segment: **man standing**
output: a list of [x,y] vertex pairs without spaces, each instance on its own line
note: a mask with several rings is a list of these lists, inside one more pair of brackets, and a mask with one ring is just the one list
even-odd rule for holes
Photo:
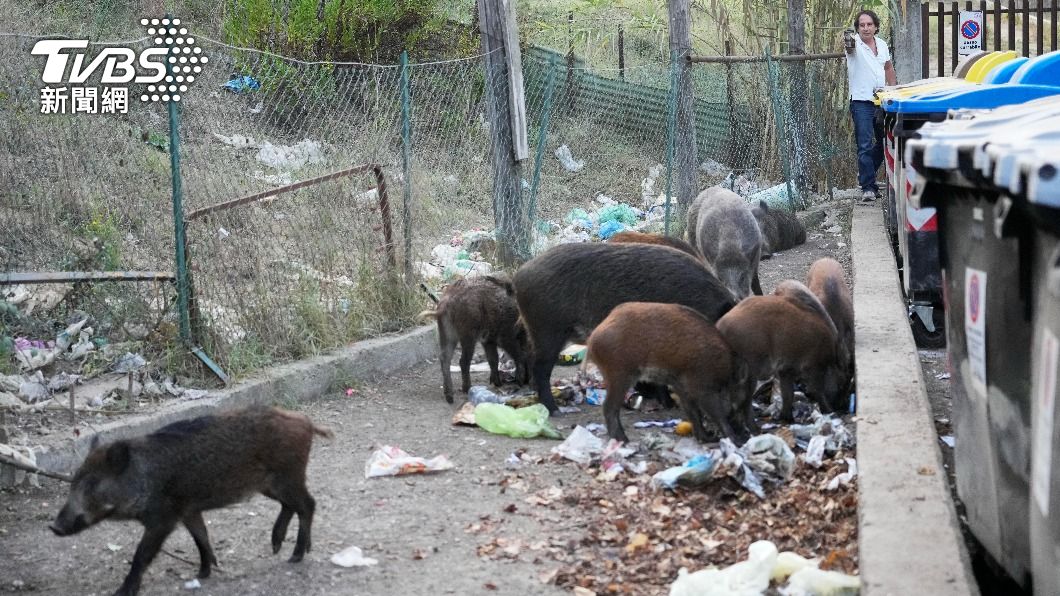
[[883,128],[875,116],[877,108],[872,100],[876,91],[885,85],[892,86],[896,84],[896,76],[887,44],[875,35],[879,29],[879,18],[872,10],[861,10],[854,21],[856,32],[850,30],[844,31],[844,41],[850,98],[850,107],[858,153],[858,180],[862,193],[862,201],[872,201],[877,196],[876,173],[883,161]]

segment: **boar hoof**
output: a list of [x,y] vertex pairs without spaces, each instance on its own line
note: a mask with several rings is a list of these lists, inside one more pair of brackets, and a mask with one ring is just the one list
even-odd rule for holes
[[454,399],[452,394],[445,394],[445,399],[448,404],[452,404],[454,403]]
[[287,562],[294,563],[300,563],[303,559],[304,555],[305,554],[294,552]]

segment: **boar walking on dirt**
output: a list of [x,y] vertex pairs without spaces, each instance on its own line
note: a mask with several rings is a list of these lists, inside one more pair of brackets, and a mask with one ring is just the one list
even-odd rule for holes
[[703,315],[709,323],[715,321],[735,305],[734,297],[701,262],[690,255],[672,248],[640,243],[594,243],[590,244],[562,244],[552,248],[524,264],[515,274],[514,282],[520,315],[526,327],[533,349],[532,376],[540,402],[553,412],[557,409],[551,394],[550,375],[559,355],[569,339],[584,339],[619,304],[635,301],[684,304]]
[[453,391],[450,366],[457,343],[461,346],[460,366],[462,381],[462,391],[466,393],[470,388],[470,366],[476,344],[481,341],[490,369],[490,382],[496,386],[503,385],[499,369],[498,346],[506,352],[516,363],[516,381],[521,384],[528,383],[528,344],[526,332],[518,322],[518,311],[514,297],[514,289],[510,281],[492,276],[460,279],[447,287],[435,310],[420,313],[421,318],[432,317],[437,319],[444,398],[449,403],[453,403]]
[[718,329],[734,351],[748,362],[752,378],[758,380],[772,377],[780,385],[783,402],[780,416],[785,422],[793,419],[794,386],[796,382],[803,382],[808,397],[817,401],[823,411],[829,412],[839,408],[842,390],[839,385],[840,372],[836,355],[836,335],[834,327],[821,306],[818,310],[809,307],[804,299],[787,296],[770,295],[750,297],[741,302],[717,322]]
[[740,300],[753,294],[762,295],[758,274],[762,240],[759,225],[744,199],[732,191],[719,187],[712,187],[700,192],[688,210],[687,230],[689,242],[700,250],[717,278]]
[[[681,405],[692,424],[695,437],[704,442],[711,440],[702,419],[707,414],[726,436],[738,442],[747,436],[745,428],[757,428],[750,411],[750,378],[747,364],[734,354],[713,324],[696,311],[684,305],[637,302],[628,302],[618,306],[597,326],[588,339],[587,359],[596,364],[604,378],[608,392],[603,407],[608,434],[615,440],[628,441],[620,420],[620,410],[626,393],[635,381],[642,379],[674,387],[681,397]],[[731,418],[743,419],[738,432],[730,422]]]
[[75,534],[105,519],[140,521],[145,529],[126,577],[116,595],[132,595],[138,593],[144,572],[177,524],[183,524],[191,534],[200,556],[199,578],[206,578],[217,563],[201,512],[234,504],[258,492],[281,503],[281,510],[272,528],[271,541],[273,552],[278,553],[293,515],[298,514],[299,527],[291,562],[300,562],[311,547],[311,526],[316,503],[306,487],[306,468],[314,434],[331,438],[331,431],[314,425],[305,415],[274,408],[254,407],[172,423],[143,437],[100,445],[94,439],[92,449],[74,477],[67,501],[49,528],[59,537]]
[[792,213],[781,209],[771,209],[765,201],[759,201],[758,205],[753,208],[752,212],[759,225],[762,235],[762,246],[761,259],[771,258],[773,253],[789,249],[806,242],[806,232],[804,227],[797,217]]
[[845,389],[850,385],[854,372],[854,314],[851,293],[843,268],[835,259],[827,257],[816,260],[811,266],[807,275],[807,286],[820,301],[837,329],[837,356],[843,371],[840,386]]
[[662,235],[626,230],[612,235],[607,242],[618,243],[634,243],[653,244],[667,246],[671,247],[691,255],[702,261],[703,256],[699,249],[679,238]]

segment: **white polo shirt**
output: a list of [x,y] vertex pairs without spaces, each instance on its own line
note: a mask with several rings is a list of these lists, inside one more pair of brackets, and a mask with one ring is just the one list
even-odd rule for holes
[[891,60],[891,55],[887,45],[880,37],[875,37],[877,53],[873,53],[872,49],[861,39],[860,35],[855,35],[855,51],[853,55],[845,54],[850,95],[850,100],[872,100],[874,95],[874,88],[886,86],[884,64]]

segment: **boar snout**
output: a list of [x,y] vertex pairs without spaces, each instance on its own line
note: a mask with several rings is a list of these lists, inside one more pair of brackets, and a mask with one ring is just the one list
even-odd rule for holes
[[64,507],[53,522],[49,525],[49,529],[57,536],[67,536],[79,533],[91,525],[84,514],[76,514],[69,510],[69,507]]

